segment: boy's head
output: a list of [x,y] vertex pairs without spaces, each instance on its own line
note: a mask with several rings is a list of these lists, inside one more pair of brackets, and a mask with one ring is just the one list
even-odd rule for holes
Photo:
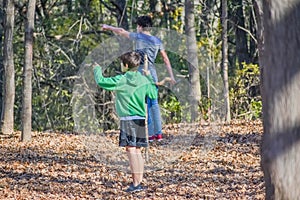
[[150,31],[150,29],[152,26],[152,20],[150,16],[141,16],[139,17],[138,17],[136,21],[137,25],[138,25],[145,31]]
[[123,72],[127,71],[127,69],[132,71],[136,70],[139,65],[140,65],[141,57],[139,53],[132,51],[133,52],[128,52],[123,54],[123,56],[122,54],[120,58],[121,60],[121,64],[122,70]]

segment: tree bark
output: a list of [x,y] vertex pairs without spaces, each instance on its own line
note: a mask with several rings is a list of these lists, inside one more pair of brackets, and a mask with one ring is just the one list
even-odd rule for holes
[[33,34],[34,28],[35,8],[36,0],[28,0],[27,15],[27,20],[25,24],[25,63],[23,73],[23,88],[22,111],[22,129],[21,140],[25,142],[31,140],[32,118],[32,73],[33,65],[32,67],[33,55]]
[[222,0],[222,13],[221,17],[222,29],[222,61],[221,65],[223,74],[224,90],[224,96],[226,112],[226,121],[228,124],[231,120],[230,108],[229,91],[228,69],[228,45],[227,30],[228,14],[227,9],[228,11],[227,4],[227,0]]
[[185,0],[185,31],[187,38],[187,43],[186,43],[188,55],[188,63],[189,79],[191,86],[190,90],[190,94],[191,116],[191,120],[194,121],[199,117],[199,106],[201,98],[200,76],[198,65],[198,55],[195,28],[194,6],[194,1]]
[[[3,57],[3,53],[1,53],[0,56],[0,113],[2,113],[4,106],[3,108],[4,96],[4,74]],[[3,49],[3,44],[4,40],[3,39],[4,35],[4,31],[3,26],[0,26],[0,49]],[[4,1],[0,0],[0,7],[1,5],[0,13],[0,24],[3,24],[4,22],[3,2]],[[0,114],[0,119],[2,119],[1,115]],[[1,124],[0,122],[0,126],[1,128]]]
[[15,91],[15,73],[13,55],[14,57],[13,50],[13,41],[14,19],[14,5],[13,0],[4,0],[4,8],[6,9],[4,27],[4,36],[3,55],[4,77],[4,97],[2,115],[1,114],[2,123],[1,132],[4,134],[9,134],[13,133],[14,129],[14,113]]
[[262,89],[264,134],[262,139],[261,160],[262,168],[264,173],[266,192],[266,199],[280,199],[289,200],[299,199],[300,195],[299,184],[300,186],[300,178],[299,174],[300,168],[300,108],[299,104],[300,94],[299,90],[300,86],[300,61],[299,57],[300,53],[300,25],[299,21],[300,17],[300,4],[299,0],[267,0],[263,1],[264,15],[263,21],[264,27],[264,53],[262,58],[263,68],[263,85]]
[[259,56],[259,62],[261,66],[259,67],[262,67],[262,64],[260,60],[263,56],[263,51],[264,41],[263,34],[264,30],[263,21],[263,13],[262,0],[253,0],[252,3],[253,5],[256,18],[257,26],[256,28],[257,32],[257,40]]
[[127,30],[129,29],[128,18],[126,10],[127,8],[127,1],[119,0],[117,0],[115,1],[117,5],[116,7],[117,13],[117,17],[118,25],[123,28]]
[[72,12],[72,0],[66,0],[66,1],[68,12]]
[[[245,16],[244,11],[243,0],[235,0],[237,1],[233,1],[235,5],[234,4],[235,9],[233,10],[236,10],[233,18],[235,25],[236,49],[236,53],[239,65],[241,69],[242,67],[241,63],[244,62],[248,63],[250,62],[250,58],[248,50],[248,47],[247,34],[245,30],[242,29],[245,28]],[[227,5],[227,0],[226,3]]]

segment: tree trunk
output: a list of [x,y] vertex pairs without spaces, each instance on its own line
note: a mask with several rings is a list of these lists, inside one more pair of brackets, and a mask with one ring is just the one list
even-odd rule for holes
[[161,9],[161,4],[160,0],[151,0],[149,1],[150,9],[151,13],[158,14],[160,14],[162,7]]
[[72,12],[72,0],[66,0],[66,1],[68,12]]
[[226,121],[228,124],[231,120],[230,109],[229,90],[228,70],[228,47],[227,28],[228,15],[227,8],[227,0],[222,0],[222,15],[221,19],[222,27],[222,61],[221,65],[223,74],[224,90],[224,96],[226,112]]
[[261,85],[260,91],[262,91],[263,79],[263,64],[262,59],[264,56],[264,34],[263,15],[263,11],[262,0],[252,0],[255,13],[257,25],[256,29],[257,31],[257,39],[258,55],[259,53],[258,59],[260,70],[260,87]]
[[188,63],[189,79],[191,86],[190,90],[190,94],[191,116],[191,120],[194,121],[199,117],[199,105],[201,98],[200,77],[200,75],[198,65],[198,54],[197,50],[198,50],[197,46],[195,28],[194,7],[194,1],[185,0],[185,32],[187,36],[187,41],[186,45],[187,47]]
[[126,10],[127,6],[127,3],[129,2],[122,0],[116,0],[115,2],[117,6],[116,7],[117,13],[117,17],[118,25],[123,28],[127,30],[128,28],[129,30],[128,18]]
[[299,184],[300,186],[300,178],[299,174],[300,168],[300,108],[299,104],[300,94],[299,90],[300,86],[300,61],[299,57],[300,53],[300,25],[299,21],[300,17],[300,5],[299,0],[271,0],[263,2],[264,14],[263,22],[264,26],[264,53],[262,59],[263,67],[263,88],[262,86],[264,135],[262,140],[261,159],[262,168],[264,173],[266,192],[266,199],[278,199],[290,200],[299,199],[300,195]]
[[13,41],[14,19],[14,5],[13,0],[4,0],[4,8],[6,9],[4,27],[4,38],[3,55],[4,77],[4,101],[2,113],[1,118],[2,116],[2,123],[1,132],[4,134],[9,134],[13,133],[14,129],[14,113],[15,91],[15,75],[13,55]]
[[[235,24],[236,44],[236,53],[239,65],[240,65],[240,69],[242,67],[241,63],[244,62],[249,63],[250,59],[249,56],[248,47],[247,34],[245,30],[243,30],[245,27],[245,16],[244,11],[243,0],[235,0],[233,6],[236,8],[233,10],[236,10],[234,14],[233,20]],[[226,3],[227,5],[227,0]]]
[[[1,52],[0,57],[0,119],[2,119],[1,114],[2,113],[3,113],[4,91],[4,72],[3,59],[3,55]],[[0,7],[1,5],[0,14],[0,24],[2,24],[4,23],[3,2],[4,1],[0,0]],[[3,49],[3,43],[4,31],[3,26],[0,26],[0,49]],[[0,126],[1,128],[1,124],[0,122]]]
[[264,41],[263,34],[264,30],[263,21],[263,13],[262,0],[252,0],[255,13],[257,25],[256,29],[257,31],[257,43],[259,55],[259,59],[260,67],[262,67],[262,64],[260,60],[263,56],[263,51]]
[[32,118],[32,104],[31,106],[32,98],[32,72],[33,66],[32,62],[33,58],[33,38],[34,24],[35,8],[36,0],[29,0],[28,2],[27,15],[27,21],[25,24],[25,62],[23,74],[23,85],[22,118],[22,131],[21,140],[25,142],[25,141],[29,141],[31,140]]
[[258,28],[257,21],[257,17],[255,13],[256,13],[253,3],[251,8],[251,10],[249,14],[249,28],[250,34],[252,34],[254,38],[250,37],[248,47],[249,45],[249,51],[248,49],[249,55],[249,63],[258,63],[258,41],[257,26]]

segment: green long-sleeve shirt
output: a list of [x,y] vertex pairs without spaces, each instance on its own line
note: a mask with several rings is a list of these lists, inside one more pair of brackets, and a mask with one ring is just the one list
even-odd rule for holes
[[146,116],[145,109],[145,100],[146,96],[152,99],[156,99],[158,94],[156,86],[152,79],[151,75],[147,76],[142,75],[139,71],[127,71],[125,74],[112,77],[104,77],[102,74],[102,70],[100,66],[96,66],[94,69],[94,77],[97,84],[104,89],[116,92],[116,100],[115,104],[117,113],[119,117],[137,116],[144,117]]

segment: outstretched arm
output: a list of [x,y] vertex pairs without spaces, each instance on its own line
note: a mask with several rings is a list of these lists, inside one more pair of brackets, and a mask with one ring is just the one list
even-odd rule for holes
[[121,77],[120,75],[113,77],[104,77],[102,73],[102,69],[98,64],[94,64],[93,66],[94,72],[94,78],[96,82],[96,84],[104,89],[109,90],[116,90],[119,84],[119,79],[120,81]]
[[174,77],[171,65],[169,59],[165,50],[161,50],[160,53],[162,57],[168,72],[171,79],[172,80],[168,80],[173,84],[177,83],[176,82],[175,78]]
[[129,36],[130,32],[125,30],[126,29],[121,28],[108,25],[104,24],[102,26],[103,31],[104,30],[109,30],[119,35],[124,37],[129,38]]

